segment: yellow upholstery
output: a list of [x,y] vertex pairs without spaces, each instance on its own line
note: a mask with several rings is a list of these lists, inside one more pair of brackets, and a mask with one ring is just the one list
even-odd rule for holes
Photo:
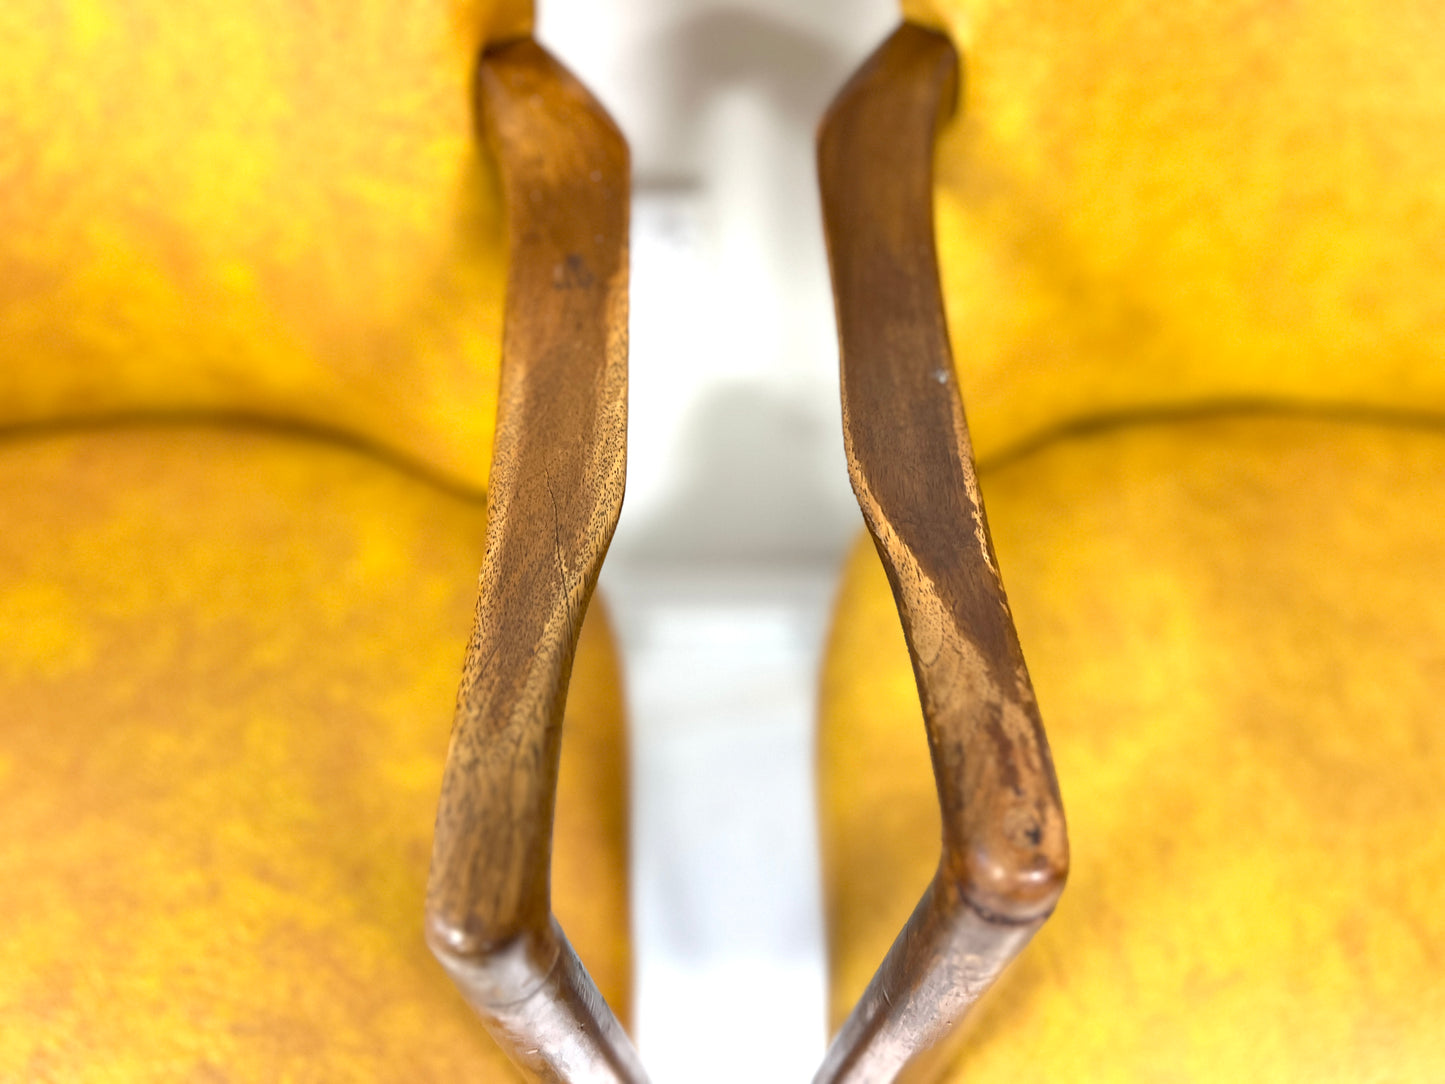
[[1439,7],[1429,0],[1263,4],[1250,0],[1208,0],[1171,4],[1124,0],[1102,7],[1056,0],[908,0],[904,8],[951,33],[965,59],[964,110],[940,143],[935,207],[946,300],[976,449],[984,459],[1079,419],[1206,401],[1251,399],[1445,412],[1445,113],[1445,67],[1438,59]]
[[[483,549],[505,267],[498,192],[474,135],[471,79],[479,47],[528,26],[531,6],[518,0],[429,0],[411,5],[97,1],[57,6],[23,0],[0,11],[0,516],[0,1080],[514,1080],[511,1070],[423,945],[422,902],[438,790]],[[615,663],[601,614],[593,614],[572,675],[556,828],[555,909],[603,993],[625,1019],[628,991],[622,735]]]
[[[1051,740],[1070,828],[1073,874],[1057,912],[980,1008],[959,1081],[1433,1080],[1445,1077],[1445,984],[1439,976],[1445,945],[1445,743],[1439,708],[1445,697],[1445,431],[1298,418],[1254,417],[1129,426],[1057,443],[983,475],[982,486],[1001,566]],[[914,682],[888,587],[870,541],[857,547],[841,597],[824,686],[823,777],[835,1026],[857,998],[931,876],[938,857],[939,820]]]
[[496,186],[473,133],[472,77],[482,43],[526,26],[531,5],[517,0],[427,0],[409,5],[217,0],[91,0],[59,5],[23,0],[0,7],[0,287],[0,425],[133,414],[209,412],[258,415],[339,430],[422,461],[465,485],[484,487],[490,458],[505,260]]
[[[124,428],[0,441],[0,703],[0,795],[0,1078],[31,1080],[512,1080],[506,1062],[424,947],[422,905],[439,784],[483,547],[485,508],[359,453],[312,438],[239,428],[178,426]],[[615,662],[599,612],[593,611],[573,673],[562,764],[554,875],[557,914],[611,1005],[626,1012],[628,974],[621,733]]]
[[[1445,70],[1431,44],[1439,13],[1429,5],[1113,4],[919,0],[904,7],[952,35],[966,57],[965,115],[943,134],[937,158],[937,232],[951,331],[998,557],[1050,737],[1070,828],[1074,872],[1055,917],[978,1009],[952,1081],[1445,1080],[1445,734],[1445,319]],[[930,878],[938,855],[939,823],[915,685],[887,585],[869,542],[857,549],[840,596],[824,683],[821,776],[835,1026],[848,1013]]]

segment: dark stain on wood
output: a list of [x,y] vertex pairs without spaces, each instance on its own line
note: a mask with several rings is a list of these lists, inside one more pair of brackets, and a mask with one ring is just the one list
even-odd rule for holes
[[625,476],[629,162],[623,137],[587,91],[536,43],[526,38],[485,53],[477,71],[478,104],[485,139],[501,175],[510,250],[499,403],[492,459],[489,517],[474,630],[467,651],[439,804],[426,907],[426,934],[434,952],[499,1043],[530,1080],[642,1082],[645,1078],[626,1034],[594,986],[551,913],[550,874],[552,831],[565,699],[582,621],[620,511]]
[[1053,910],[1069,866],[1064,820],[1051,758],[988,532],[963,407],[956,384],[933,239],[932,163],[935,134],[952,113],[958,85],[958,60],[946,37],[906,23],[870,58],[837,97],[819,132],[819,171],[839,327],[845,441],[852,484],[892,586],[917,680],[944,825],[939,871],[829,1051],[815,1084],[928,1080],[948,1065],[963,1016]]

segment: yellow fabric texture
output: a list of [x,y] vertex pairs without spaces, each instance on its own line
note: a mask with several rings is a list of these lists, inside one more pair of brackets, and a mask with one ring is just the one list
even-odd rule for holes
[[[13,438],[0,443],[0,704],[0,917],[0,1079],[41,1081],[184,1080],[391,1081],[517,1078],[423,944],[422,904],[438,790],[484,542],[485,508],[359,452],[310,438],[237,427],[180,425]],[[621,713],[614,656],[599,612],[593,609],[576,662],[567,712],[553,869],[557,914],[606,998],[626,1012],[628,973]]]
[[[907,15],[951,34],[964,57],[963,113],[939,137],[935,199],[938,246],[952,341],[998,555],[1055,755],[1074,853],[1071,878],[1056,916],[977,1010],[955,1080],[1445,1080],[1445,841],[1440,703],[1445,702],[1445,318],[1445,68],[1438,62],[1436,5],[1408,0],[1373,5],[1220,3],[1075,5],[1044,0],[904,0]],[[853,1005],[928,881],[938,857],[938,817],[914,681],[885,579],[866,540],[854,555],[840,596],[824,680],[820,765],[835,1026]]]
[[[1445,691],[1445,433],[1425,428],[1258,416],[1133,425],[1056,442],[981,478],[999,561],[1050,737],[1068,819],[1073,865],[1058,911],[976,1011],[954,1081],[1417,1081],[1445,1079],[1445,830],[1445,734],[1440,727]],[[825,673],[821,760],[835,1027],[857,999],[934,871],[941,832],[916,689],[888,585],[868,539],[850,560]]]
[[115,416],[206,412],[255,415],[335,429],[424,462],[464,485],[485,487],[495,404],[505,257],[495,180],[474,136],[472,79],[482,43],[526,29],[531,5],[517,0],[431,0],[405,5],[216,0],[84,0],[59,6],[23,0],[0,6],[0,343],[0,425]]
[[975,448],[984,459],[1080,419],[1210,401],[1258,400],[1445,412],[1445,152],[1445,68],[1439,61],[1440,9],[1432,0],[1275,4],[1230,0],[1161,4],[1130,0],[1102,6],[1047,0],[907,0],[908,13],[948,31],[964,58],[963,110],[939,144],[935,209],[945,293]]
[[[514,1080],[511,1069],[424,948],[422,902],[438,789],[483,551],[506,258],[497,186],[473,130],[472,75],[481,44],[527,30],[531,4],[510,0],[428,0],[407,6],[90,0],[58,6],[22,1],[0,14],[0,624],[0,1078],[23,1080]],[[554,888],[559,917],[611,1005],[626,1013],[628,993],[623,752],[616,666],[602,617],[592,616],[572,675],[556,829]]]

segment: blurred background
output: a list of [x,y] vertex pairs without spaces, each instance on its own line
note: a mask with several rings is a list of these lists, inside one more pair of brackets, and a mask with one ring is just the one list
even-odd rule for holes
[[892,0],[547,0],[537,36],[592,89],[624,130],[633,153],[631,392],[627,498],[600,588],[619,636],[632,741],[632,856],[636,1037],[656,1082],[801,1080],[810,1077],[823,1053],[825,969],[815,822],[812,750],[821,644],[842,556],[862,524],[847,481],[839,416],[836,339],[813,161],[814,131],[831,97],[899,19]]

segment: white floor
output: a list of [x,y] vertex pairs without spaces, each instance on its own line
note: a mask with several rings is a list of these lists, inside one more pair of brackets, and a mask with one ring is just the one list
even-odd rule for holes
[[819,639],[832,589],[831,577],[803,569],[765,574],[752,569],[709,577],[693,572],[617,576],[611,598],[628,665],[628,695],[633,732],[634,928],[638,967],[637,1038],[654,1081],[809,1080],[823,1048],[823,968],[811,768],[813,693]]
[[813,168],[813,135],[826,102],[898,20],[893,0],[542,0],[539,36],[603,101],[629,138],[635,167],[628,499],[601,586],[622,646],[633,747],[633,865],[636,1035],[654,1084],[807,1081],[821,1058],[824,1046],[824,965],[813,789],[812,750],[820,651],[841,557],[862,525],[846,481],[838,408],[836,343]]

